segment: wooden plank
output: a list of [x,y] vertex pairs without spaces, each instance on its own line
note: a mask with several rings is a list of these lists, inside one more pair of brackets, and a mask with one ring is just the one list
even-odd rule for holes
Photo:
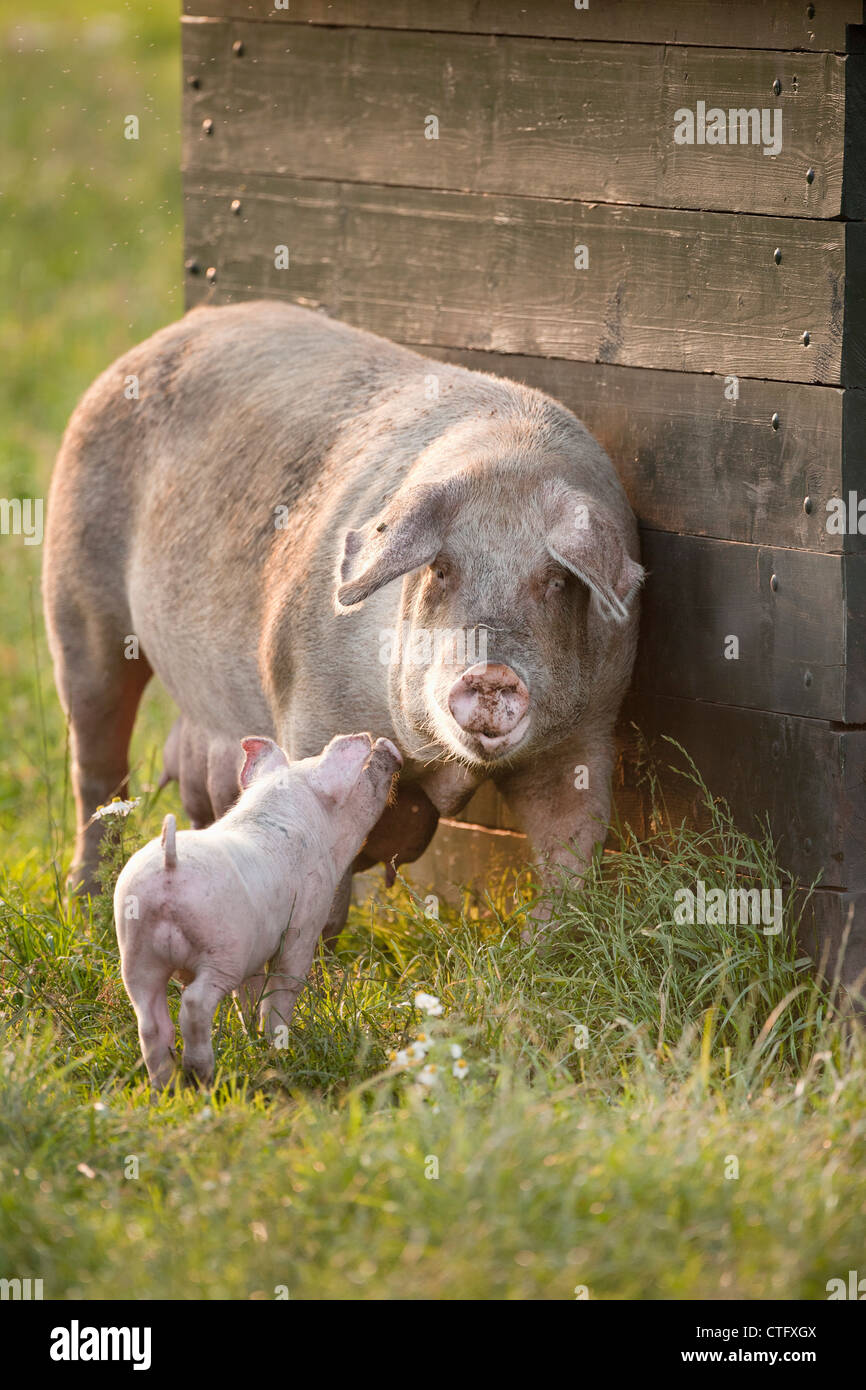
[[688,373],[669,372],[468,350],[424,348],[428,356],[521,381],[559,399],[580,418],[608,451],[643,528],[827,552],[860,551],[866,548],[866,535],[827,532],[828,503],[862,484],[862,460],[866,451],[866,395],[862,392]]
[[[846,60],[830,54],[789,54],[634,44],[568,43],[517,38],[297,26],[288,33],[278,25],[185,23],[184,165],[313,178],[671,207],[833,218],[841,212]],[[755,143],[677,144],[675,111],[697,111],[697,102],[729,112],[767,111],[767,142],[778,118],[780,147],[769,159],[754,129]],[[227,124],[217,139],[203,137],[202,122],[218,113]],[[430,116],[437,121],[436,138],[428,138]]]
[[859,0],[820,0],[812,7],[799,0],[680,0],[605,0],[580,9],[562,0],[414,0],[306,0],[289,0],[278,8],[271,0],[184,0],[186,14],[326,25],[354,25],[449,32],[530,35],[589,40],[616,40],[760,48],[846,51],[846,26],[862,23],[863,7]]
[[620,723],[623,752],[619,796],[638,835],[648,830],[649,800],[646,788],[636,797],[642,753],[631,722],[637,725],[663,769],[662,785],[669,815],[701,826],[708,823],[699,792],[677,770],[685,767],[682,757],[662,736],[672,736],[692,755],[712,795],[726,798],[739,825],[750,834],[767,818],[784,868],[808,884],[820,875],[823,886],[840,887],[866,885],[866,730],[841,730],[832,723],[673,698],[642,697],[634,694],[627,698]]
[[[636,682],[638,689],[714,702],[856,723],[866,721],[866,687],[860,680],[859,641],[863,616],[863,556],[839,557],[646,531],[642,537],[642,560],[650,575],[644,591]],[[739,659],[725,659],[733,636],[739,643]]]
[[824,976],[831,984],[838,981],[848,999],[841,1001],[862,1013],[866,1007],[866,889],[847,892],[829,889],[817,889],[805,902],[799,939],[818,967],[823,969]]
[[[845,240],[843,224],[766,217],[625,207],[289,179],[216,173],[186,176],[187,258],[200,269],[213,268],[219,301],[270,295],[321,305],[338,318],[413,344],[473,348],[667,369],[839,384],[842,356]],[[866,373],[862,352],[848,351],[848,384],[857,385]],[[200,274],[188,276],[190,303],[204,299],[209,287]],[[575,268],[575,246],[587,246],[591,272]],[[288,246],[289,268],[275,268],[275,246]]]
[[492,782],[485,782],[475,793],[464,810],[453,817],[455,820],[492,829],[501,829],[520,832],[521,826],[509,809]]

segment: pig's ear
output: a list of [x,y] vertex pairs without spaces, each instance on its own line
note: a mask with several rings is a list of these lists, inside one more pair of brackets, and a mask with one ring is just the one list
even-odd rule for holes
[[288,760],[282,749],[268,737],[253,736],[242,739],[241,743],[245,753],[245,759],[239,778],[241,789],[245,789],[261,776],[288,767]]
[[455,487],[447,483],[436,486],[418,486],[395,496],[382,515],[363,530],[349,530],[346,534],[335,599],[335,611],[343,612],[361,603],[382,586],[432,561],[440,550],[457,502]]
[[547,546],[549,554],[589,587],[603,614],[619,623],[629,617],[629,601],[644,579],[644,570],[625,550],[619,528],[609,513],[591,497],[569,489],[556,495]]
[[341,806],[355,786],[372,751],[372,741],[369,734],[338,736],[331,740],[319,757],[310,775],[313,787],[320,795]]

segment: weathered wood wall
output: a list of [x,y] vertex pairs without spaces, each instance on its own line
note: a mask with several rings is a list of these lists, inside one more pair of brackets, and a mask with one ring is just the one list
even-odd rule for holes
[[[188,0],[184,29],[184,152],[188,302],[271,295],[305,303],[444,359],[518,378],[549,391],[576,412],[610,452],[638,516],[648,570],[640,653],[624,720],[617,803],[639,827],[646,812],[631,776],[631,720],[653,738],[669,732],[681,741],[745,825],[768,814],[786,866],[806,883],[820,876],[819,926],[837,937],[851,901],[866,912],[866,559],[862,535],[827,530],[828,502],[861,488],[866,437],[866,75],[862,5],[848,0],[729,0],[611,0],[585,9],[543,0],[292,0],[288,10],[257,0]],[[417,870],[427,880],[464,877],[474,864],[514,862],[526,846],[505,806],[485,788]],[[782,113],[782,146],[770,157],[757,144],[685,145],[674,142],[675,112],[707,106]],[[697,810],[673,778],[667,792],[687,814]],[[724,659],[727,635],[739,638],[740,659]],[[289,267],[276,268],[274,250],[288,247]]]

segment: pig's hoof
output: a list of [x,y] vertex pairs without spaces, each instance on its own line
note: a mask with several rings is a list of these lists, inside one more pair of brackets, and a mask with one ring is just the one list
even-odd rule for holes
[[210,1090],[213,1085],[213,1073],[200,1072],[194,1068],[188,1067],[183,1068],[183,1078],[186,1083],[198,1090]]

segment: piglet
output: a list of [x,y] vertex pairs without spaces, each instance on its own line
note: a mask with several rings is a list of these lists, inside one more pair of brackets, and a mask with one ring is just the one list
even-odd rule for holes
[[170,977],[185,984],[180,1011],[184,1070],[202,1084],[213,1077],[212,1021],[220,1000],[231,991],[261,1001],[261,1021],[268,1033],[288,1022],[307,975],[337,887],[388,803],[393,776],[403,763],[395,745],[365,733],[334,737],[320,755],[290,764],[282,750],[268,737],[243,738],[245,761],[240,774],[241,796],[224,817],[204,830],[176,832],[175,816],[166,815],[160,840],[151,841],[128,860],[115,885],[114,909],[123,981],[137,1015],[142,1052],[152,1085],[164,1087],[173,1074],[175,1032],[165,996]]

